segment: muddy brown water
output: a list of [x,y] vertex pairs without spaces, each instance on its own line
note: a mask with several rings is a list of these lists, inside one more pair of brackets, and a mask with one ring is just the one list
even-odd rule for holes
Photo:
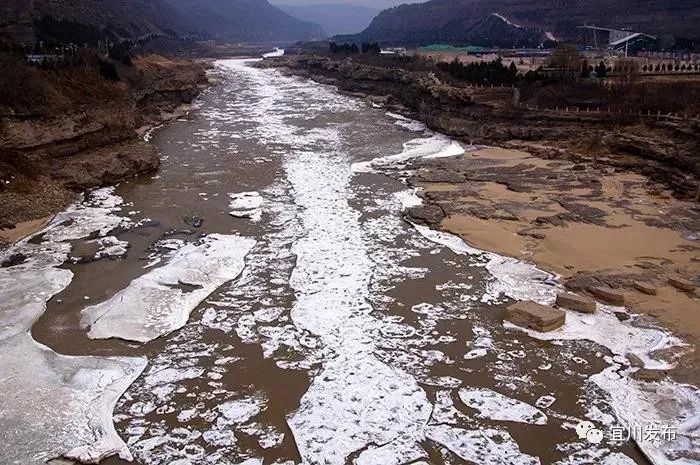
[[[587,378],[605,368],[606,349],[589,342],[546,343],[502,326],[506,297],[486,298],[490,278],[480,257],[459,255],[422,237],[401,215],[402,206],[395,194],[406,191],[405,184],[376,173],[352,174],[351,163],[403,152],[403,143],[430,135],[405,129],[383,111],[310,82],[233,62],[219,67],[225,82],[207,91],[190,114],[153,132],[153,141],[163,158],[159,173],[121,183],[114,192],[125,200],[121,213],[145,222],[117,235],[130,244],[126,257],[65,265],[75,274],[69,287],[50,301],[47,310],[31,331],[35,339],[62,354],[146,356],[150,365],[120,400],[115,411],[115,426],[139,464],[234,464],[257,458],[266,463],[343,463],[326,444],[344,444],[359,437],[366,442],[344,458],[350,463],[372,446],[374,430],[391,429],[391,418],[364,424],[362,418],[372,416],[372,405],[355,417],[342,411],[330,419],[319,409],[319,424],[333,424],[337,443],[321,441],[313,428],[291,430],[290,421],[318,377],[350,376],[341,370],[328,373],[334,359],[372,357],[368,370],[386,366],[411,378],[431,403],[449,397],[461,415],[445,424],[468,430],[495,428],[509,433],[521,451],[547,464],[591,451],[591,446],[577,437],[572,426],[594,406],[610,414],[604,395]],[[192,242],[209,233],[235,234],[256,239],[242,275],[213,293],[193,311],[184,328],[145,344],[116,340],[91,340],[80,324],[81,309],[107,299],[153,268],[144,268],[155,257],[164,255],[163,238]],[[544,395],[555,398],[553,405],[540,408],[548,417],[547,425],[491,420],[461,402],[458,389],[484,387],[532,405]],[[309,330],[297,302],[333,287],[331,306],[317,310],[330,314],[347,305],[352,327],[370,341],[371,353],[343,354],[356,347],[343,340],[345,323],[328,330]],[[422,458],[380,463],[469,463],[448,446],[418,433],[414,439],[423,450]],[[229,216],[229,193],[256,191],[264,198],[261,221]],[[343,276],[354,276],[356,264],[372,269],[361,299],[349,294],[355,284],[344,284]],[[607,447],[640,464],[648,463],[630,442]],[[236,400],[244,411],[240,421],[223,421],[222,405]],[[310,292],[294,273],[303,268],[316,288]],[[90,256],[95,252],[76,242],[73,257]],[[523,463],[512,457],[495,455],[494,463]],[[315,399],[310,395],[305,418],[314,418]],[[354,435],[346,424],[355,418],[361,425]],[[482,357],[464,358],[473,349],[484,349]],[[190,225],[192,216],[204,220],[200,227]],[[338,201],[343,215],[333,216]],[[104,463],[123,463],[113,457]],[[324,232],[314,237],[314,226]]]

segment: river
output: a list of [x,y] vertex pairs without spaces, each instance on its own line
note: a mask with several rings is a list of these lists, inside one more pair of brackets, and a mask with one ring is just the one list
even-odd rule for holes
[[[647,464],[645,454],[660,463],[669,447],[696,447],[679,430],[680,441],[637,447],[630,441],[608,440],[609,430],[619,421],[666,418],[651,407],[661,396],[626,378],[626,351],[640,355],[650,366],[666,364],[651,358],[649,352],[673,346],[678,341],[663,330],[633,324],[634,319],[618,318],[624,310],[602,306],[596,315],[569,314],[565,328],[543,336],[503,324],[504,307],[518,298],[549,302],[560,288],[554,277],[528,264],[471,248],[457,238],[406,222],[401,212],[421,201],[404,183],[381,174],[382,166],[422,156],[456,156],[466,148],[411,121],[339,93],[335,89],[235,59],[216,62],[222,82],[205,92],[188,115],[149,133],[163,160],[159,172],[95,191],[55,219],[45,231],[3,253],[21,255],[20,264],[1,268],[3,331],[0,335],[0,387],[7,394],[0,403],[2,429],[9,432],[3,463],[41,463],[57,454],[88,461],[119,452],[104,462],[177,465],[286,463],[383,465],[416,464]],[[667,396],[676,400],[668,418],[688,420],[697,404],[696,392],[669,382]],[[606,433],[600,444],[578,436],[576,428],[583,419]]]

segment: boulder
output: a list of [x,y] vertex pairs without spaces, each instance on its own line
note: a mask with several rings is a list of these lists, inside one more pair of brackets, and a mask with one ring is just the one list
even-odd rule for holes
[[652,295],[657,295],[657,287],[650,283],[641,281],[633,281],[633,285],[635,289],[645,294]]
[[626,354],[626,357],[630,363],[630,365],[634,367],[643,368],[645,365],[643,361],[640,357],[635,354],[630,352]]
[[623,292],[611,288],[596,286],[598,287],[591,287],[587,290],[600,299],[607,302],[618,305],[623,305],[625,302],[625,296]]
[[639,370],[632,374],[632,378],[640,381],[651,382],[656,382],[661,381],[666,378],[668,372],[661,370],[657,370],[641,368]]
[[691,281],[684,278],[681,276],[675,275],[668,278],[668,282],[671,286],[675,287],[680,290],[692,292],[695,288],[695,284]]
[[596,302],[592,299],[571,293],[563,293],[557,295],[556,302],[558,306],[585,313],[594,313],[596,309]]
[[561,310],[529,301],[522,301],[508,306],[506,312],[506,319],[512,323],[519,326],[533,329],[542,332],[551,331],[560,327],[565,323],[565,312]]

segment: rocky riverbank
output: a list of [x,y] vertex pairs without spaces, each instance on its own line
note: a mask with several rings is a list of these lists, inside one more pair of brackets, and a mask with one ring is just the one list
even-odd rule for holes
[[[489,144],[524,149],[542,158],[573,160],[595,160],[599,164],[640,173],[671,188],[679,198],[692,198],[696,195],[700,173],[700,121],[659,121],[610,113],[577,113],[536,111],[528,108],[519,91],[510,87],[469,87],[465,84],[455,82],[436,67],[403,62],[396,58],[366,63],[360,58],[298,54],[265,60],[260,66],[278,67],[286,72],[336,86],[341,90],[382,105],[390,110],[421,121],[430,128],[469,144]],[[538,102],[545,89],[527,92],[527,99]]]
[[[461,156],[429,159],[418,158],[385,172],[404,179],[417,189],[425,204],[408,211],[409,220],[459,235],[473,246],[529,261],[560,275],[566,286],[577,293],[593,295],[593,288],[602,286],[622,295],[625,305],[650,317],[649,325],[656,320],[692,344],[700,338],[700,298],[695,290],[684,290],[669,284],[669,278],[680,277],[695,286],[700,274],[700,208],[693,198],[697,189],[699,133],[696,123],[623,121],[610,115],[563,115],[525,110],[512,105],[513,89],[472,89],[443,83],[440,76],[430,72],[366,65],[350,60],[298,55],[264,61],[263,66],[279,66],[286,72],[307,77],[333,85],[395,112],[420,120],[429,127],[462,141],[469,149]],[[694,383],[700,382],[700,354],[691,350],[673,376]],[[593,149],[589,140],[605,141]]]
[[29,224],[42,224],[41,219],[58,211],[75,198],[75,193],[87,188],[113,184],[125,178],[157,169],[159,161],[155,148],[143,139],[144,133],[150,128],[183,114],[193,98],[208,84],[204,65],[193,61],[167,59],[153,54],[133,59],[130,66],[116,66],[117,79],[108,80],[86,70],[48,71],[29,68],[15,71],[28,79],[28,91],[39,95],[24,102],[2,102],[0,133],[0,176],[2,183],[0,190],[0,239],[10,242],[22,237]]

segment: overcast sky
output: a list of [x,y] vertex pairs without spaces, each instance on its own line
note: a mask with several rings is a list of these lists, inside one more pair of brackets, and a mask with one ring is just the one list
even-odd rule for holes
[[281,5],[285,4],[290,5],[305,5],[328,4],[349,4],[369,7],[380,10],[405,3],[416,3],[419,1],[427,1],[425,0],[369,0],[268,0],[275,5]]

